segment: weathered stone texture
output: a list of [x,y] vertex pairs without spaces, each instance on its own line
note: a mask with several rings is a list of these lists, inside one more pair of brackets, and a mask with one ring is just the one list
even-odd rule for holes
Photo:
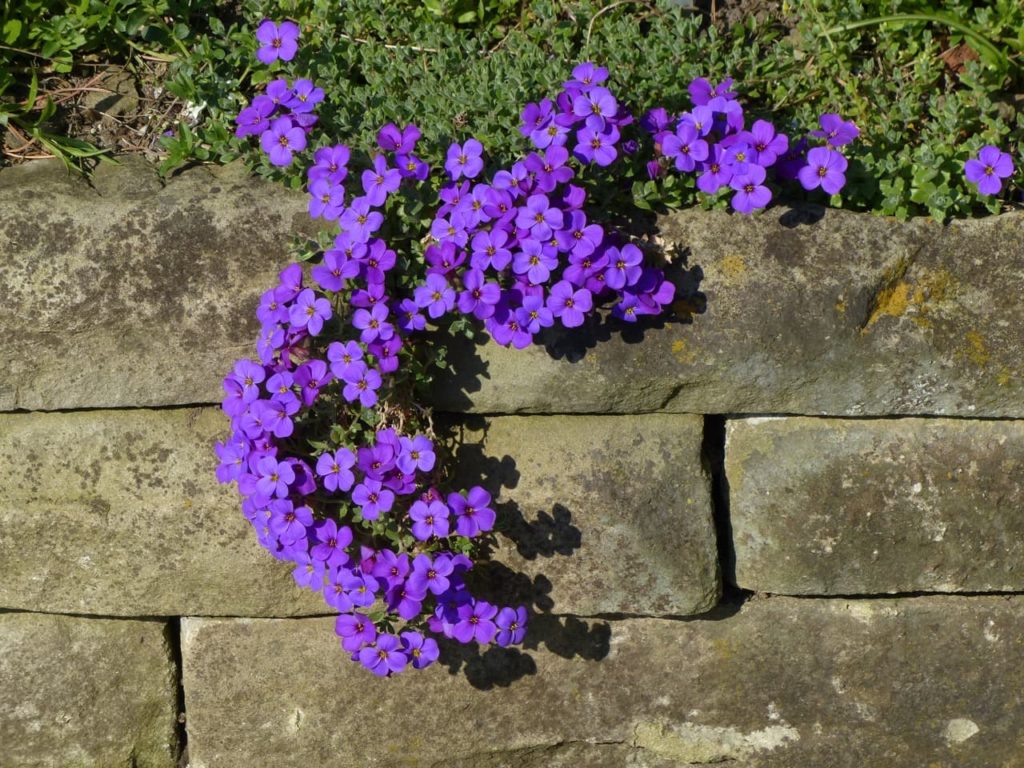
[[0,410],[155,405],[219,401],[220,380],[235,358],[254,354],[258,325],[254,315],[260,294],[272,285],[277,271],[285,262],[292,235],[311,225],[301,196],[247,177],[243,168],[192,169],[162,185],[151,167],[126,157],[118,168],[99,167],[94,189],[68,174],[57,160],[4,170],[0,177],[0,322],[5,334],[0,347]]
[[[902,223],[876,216],[812,208],[776,209],[752,218],[690,209],[658,220],[652,241],[686,255],[676,314],[665,327],[554,334],[547,349],[507,350],[492,344],[456,352],[454,370],[436,388],[439,408],[495,413],[670,411],[674,412],[1024,416],[1024,325],[1010,322],[1024,290],[1024,213],[942,225],[919,220]],[[302,197],[230,169],[189,169],[162,186],[151,170],[126,159],[121,168],[101,168],[92,190],[51,163],[32,164],[0,173],[0,325],[6,332],[0,351],[0,409],[50,409],[107,406],[207,403],[220,399],[219,380],[234,358],[254,353],[256,304],[286,260],[291,234],[311,228]]]
[[866,765],[1021,766],[1024,753],[1024,710],[1021,705],[1024,604],[1020,598],[930,597],[917,599],[844,601],[777,598],[749,601],[734,615],[686,621],[627,620],[598,624],[544,617],[536,620],[526,652],[498,651],[380,682],[341,653],[329,619],[275,620],[185,620],[183,626],[184,678],[192,768],[228,768],[271,763],[277,766],[515,768],[585,764],[589,768],[670,768],[720,762],[754,768],[817,766],[861,768]]
[[46,611],[122,615],[248,615],[283,616],[329,612],[318,596],[295,587],[289,567],[265,554],[240,511],[236,491],[216,484],[213,443],[227,432],[227,419],[214,408],[0,415],[0,475],[5,478],[0,504],[0,607]]
[[[690,290],[676,306],[676,321],[659,328],[554,334],[547,349],[507,350],[490,344],[454,353],[452,370],[436,388],[437,407],[495,413],[542,412],[617,412],[776,413],[846,415],[906,415],[1024,416],[1024,324],[1015,321],[1024,287],[1024,213],[942,225],[920,220],[905,222],[841,211],[775,211],[752,217],[690,209],[658,220],[658,242],[686,249]],[[694,314],[706,302],[706,312]]]
[[483,483],[495,498],[504,535],[492,559],[504,567],[481,566],[481,570],[493,574],[503,601],[533,601],[544,610],[581,615],[616,613],[655,615],[696,614],[713,608],[721,591],[708,479],[701,467],[702,419],[683,415],[637,416],[547,416],[470,419],[463,424],[454,466],[466,485]]
[[918,591],[1024,591],[1024,422],[938,419],[858,420],[795,418],[729,420],[725,455],[738,586],[749,589],[784,594],[873,594]]
[[174,768],[177,754],[177,679],[163,622],[98,619],[27,613],[0,613],[0,764],[6,768]]

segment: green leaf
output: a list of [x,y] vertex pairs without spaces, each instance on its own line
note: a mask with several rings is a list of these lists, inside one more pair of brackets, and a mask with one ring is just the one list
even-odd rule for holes
[[23,27],[22,22],[17,19],[11,19],[6,21],[3,27],[3,40],[8,45],[13,45],[17,42]]

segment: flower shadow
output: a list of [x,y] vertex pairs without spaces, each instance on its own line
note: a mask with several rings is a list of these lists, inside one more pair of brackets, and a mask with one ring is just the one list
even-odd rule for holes
[[[467,645],[440,638],[441,660],[452,674],[464,673],[469,683],[482,690],[508,686],[538,670],[534,655],[543,648],[562,657],[598,660],[607,656],[611,628],[605,621],[589,621],[573,617],[555,615],[551,579],[534,565],[549,558],[572,556],[584,543],[583,532],[573,523],[573,512],[562,504],[555,504],[549,511],[539,510],[533,515],[527,514],[508,492],[517,487],[521,476],[514,460],[510,455],[490,456],[485,449],[488,424],[482,417],[462,416],[456,421],[438,425],[451,454],[450,466],[456,467],[454,487],[483,486],[498,502],[493,505],[498,515],[496,534],[487,541],[485,550],[466,580],[474,596],[496,605],[526,606],[531,618],[524,648]],[[530,565],[529,573],[514,567],[517,562]]]

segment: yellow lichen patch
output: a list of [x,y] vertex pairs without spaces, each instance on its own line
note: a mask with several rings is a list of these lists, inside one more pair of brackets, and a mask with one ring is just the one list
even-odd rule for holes
[[1012,374],[1009,368],[1003,366],[998,373],[996,377],[997,384],[1000,386],[1007,386],[1012,379]]
[[965,335],[967,343],[966,356],[971,362],[980,367],[986,367],[991,357],[987,347],[981,334],[974,330],[970,330]]
[[685,340],[679,339],[672,344],[672,354],[681,364],[692,364],[696,359],[696,352],[688,348]]
[[842,314],[846,312],[847,306],[845,298],[846,297],[840,296],[835,305],[835,309],[837,312]]
[[724,275],[731,280],[744,276],[747,270],[747,267],[743,258],[738,255],[731,254],[724,257],[721,262],[721,268]]
[[923,272],[916,281],[910,282],[903,279],[905,272],[897,272],[898,278],[884,287],[877,295],[869,316],[862,330],[865,334],[874,323],[884,316],[900,317],[913,310],[912,320],[919,328],[933,328],[933,322],[929,317],[941,303],[951,301],[956,295],[956,280],[945,268],[933,272]]
[[882,316],[900,317],[905,313],[909,305],[910,287],[908,283],[901,281],[894,284],[887,286],[877,295],[875,303],[863,330],[867,332]]

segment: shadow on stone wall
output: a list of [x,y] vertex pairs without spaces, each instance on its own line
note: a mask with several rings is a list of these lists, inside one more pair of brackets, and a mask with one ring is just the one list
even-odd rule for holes
[[[486,541],[483,556],[466,579],[474,596],[498,605],[526,606],[531,617],[524,648],[535,652],[541,646],[561,657],[596,661],[608,656],[610,628],[607,622],[552,615],[557,606],[551,597],[552,585],[550,578],[542,572],[531,576],[493,558],[505,555],[532,561],[548,558],[572,556],[583,544],[582,532],[573,523],[573,512],[562,504],[555,503],[550,511],[540,510],[530,516],[505,492],[517,488],[521,477],[512,456],[489,456],[485,450],[487,423],[482,417],[462,417],[459,421],[437,425],[451,452],[450,466],[457,467],[453,487],[482,486],[497,501],[492,505],[497,514],[496,535]],[[482,690],[508,686],[527,675],[536,674],[537,667],[531,655],[517,648],[481,647],[475,643],[466,645],[440,638],[441,660],[453,675],[463,671],[471,685]],[[460,425],[483,435],[484,440],[465,441]]]

